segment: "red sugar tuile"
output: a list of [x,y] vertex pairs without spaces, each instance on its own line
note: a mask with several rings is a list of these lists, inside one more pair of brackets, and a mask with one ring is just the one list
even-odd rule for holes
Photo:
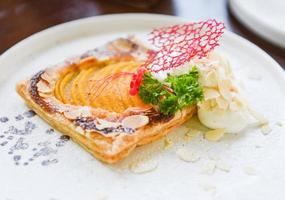
[[148,58],[144,66],[150,71],[155,72],[164,71],[172,68],[176,68],[188,62],[194,57],[202,58],[206,56],[212,50],[219,45],[218,41],[223,33],[225,28],[224,24],[213,19],[194,23],[188,23],[180,25],[176,25],[172,26],[155,29],[150,33],[150,40],[153,45],[159,49],[158,51],[152,53]]

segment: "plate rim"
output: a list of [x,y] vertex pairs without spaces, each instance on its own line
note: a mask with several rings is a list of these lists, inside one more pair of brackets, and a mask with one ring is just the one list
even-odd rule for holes
[[[243,38],[233,33],[229,32],[226,34],[230,36],[229,41],[232,42],[230,41],[237,42],[233,45],[237,44],[242,43],[241,46],[244,46],[250,53],[254,53],[255,56],[262,57],[262,58],[264,62],[270,64],[269,71],[278,73],[278,78],[282,79],[282,81],[285,81],[285,76],[283,76],[283,71],[279,64],[269,55],[264,51],[258,47],[254,44]],[[45,32],[51,29],[52,29],[52,33],[55,27],[51,27],[47,30],[44,30],[38,33],[36,33],[13,46],[15,49],[11,49],[10,47],[9,51],[12,51],[12,55],[14,51],[18,51],[17,48],[22,49],[22,47],[21,43],[25,42],[24,45],[28,44],[34,37],[40,34],[45,34]],[[58,198],[62,198],[62,193],[56,193],[52,192],[54,193],[46,193],[42,194],[49,198],[50,198],[54,197],[49,195],[51,194],[52,195],[59,194]],[[1,61],[4,59],[12,59],[10,54],[8,51],[8,55],[7,56],[3,58],[0,54],[0,72],[1,70]],[[32,196],[26,196],[31,199],[35,199],[38,198],[39,193],[36,193]],[[90,198],[89,193],[84,195],[85,198],[88,199]],[[173,17],[177,19],[182,19],[183,21],[187,20],[182,18],[177,17]],[[118,17],[118,15],[110,15],[113,17]],[[74,20],[76,21],[87,20],[85,19],[81,19],[79,20]],[[69,22],[66,22],[71,24],[75,22],[73,21]],[[125,14],[127,18],[131,15]],[[101,194],[106,194],[104,193],[109,194],[103,190],[102,191],[105,192]],[[229,193],[232,191],[230,190],[225,191]],[[11,194],[11,190],[7,193],[7,194]],[[154,15],[153,15],[148,16],[153,18]],[[139,14],[141,16],[145,17],[145,15],[143,15]],[[94,17],[90,17],[92,21]],[[59,24],[61,25],[57,25],[57,26],[61,26],[64,24]],[[101,190],[99,190],[99,196],[100,194]],[[166,17],[171,17],[172,19],[171,15]],[[270,65],[274,65],[276,67],[274,67]],[[20,45],[21,46],[16,46],[16,45]],[[113,199],[113,196],[110,197]],[[52,170],[55,168],[51,168]],[[206,186],[207,182],[205,182]],[[165,17],[164,15],[161,16]],[[154,197],[151,198],[155,198],[155,195]],[[78,196],[77,193],[76,196]],[[57,198],[56,195],[55,198]],[[109,196],[106,197],[109,198]],[[244,187],[239,187],[242,188]],[[202,195],[201,198],[203,197]]]

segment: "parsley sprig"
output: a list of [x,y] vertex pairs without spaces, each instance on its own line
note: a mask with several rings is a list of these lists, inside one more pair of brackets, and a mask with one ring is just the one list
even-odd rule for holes
[[174,76],[168,75],[167,79],[163,82],[161,82],[156,79],[148,72],[144,74],[142,83],[139,89],[139,95],[142,100],[146,103],[151,104],[158,106],[161,113],[165,115],[169,115],[173,114],[177,111],[187,106],[195,104],[203,99],[203,90],[198,81],[199,77],[199,73],[196,67],[193,67],[189,73],[178,76]]

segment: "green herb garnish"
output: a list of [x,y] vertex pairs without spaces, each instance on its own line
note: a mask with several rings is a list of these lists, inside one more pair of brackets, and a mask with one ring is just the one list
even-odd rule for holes
[[139,89],[139,95],[142,100],[146,103],[156,105],[159,107],[160,112],[165,115],[169,115],[173,114],[177,111],[187,106],[195,104],[203,99],[203,90],[198,81],[199,73],[196,67],[193,67],[191,71],[187,74],[179,75],[181,76],[174,76],[168,75],[167,79],[163,82],[161,82],[156,79],[149,73],[144,74],[142,83]]

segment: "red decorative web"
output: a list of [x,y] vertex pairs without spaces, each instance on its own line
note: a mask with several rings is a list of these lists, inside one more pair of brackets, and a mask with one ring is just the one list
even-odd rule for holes
[[220,38],[224,31],[224,24],[215,20],[209,20],[196,23],[189,23],[156,29],[153,30],[150,34],[150,40],[154,46],[160,50],[151,52],[150,55],[144,65],[147,69],[153,72],[157,72],[167,70],[172,68],[176,68],[188,62],[194,57],[202,58],[204,57],[219,44],[218,42]]

